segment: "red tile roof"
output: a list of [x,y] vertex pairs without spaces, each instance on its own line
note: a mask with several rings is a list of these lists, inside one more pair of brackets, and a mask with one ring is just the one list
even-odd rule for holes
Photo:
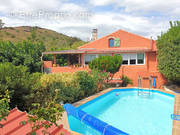
[[[7,118],[7,120],[2,120],[1,123],[3,126],[3,128],[0,128],[0,135],[25,135],[30,134],[31,130],[31,125],[29,123],[23,124],[19,124],[23,121],[27,121],[28,119],[27,115],[28,116],[26,112],[22,112],[16,108],[14,108],[14,109],[10,111],[10,113]],[[58,127],[54,125],[51,126],[51,127],[46,130],[51,135],[60,135],[60,133],[64,133],[64,135],[70,135],[70,134],[67,130],[63,128],[63,125],[59,125]],[[44,127],[40,126],[40,127],[37,131],[36,129],[36,134],[39,135],[43,135],[42,131],[45,130]],[[46,122],[48,122],[47,120]]]
[[[141,36],[131,33],[121,30],[119,30],[117,31],[99,39],[92,42],[91,42],[79,47],[79,49],[85,49],[89,48],[94,49],[99,49],[103,50],[116,49],[118,50],[119,49],[123,51],[124,50],[130,50],[134,51],[138,50],[142,50],[143,48],[148,50],[157,51],[156,44],[156,42],[155,41]],[[120,38],[120,47],[112,47],[110,49],[108,43],[110,38]],[[152,49],[151,46],[151,41],[152,43]]]
[[[119,30],[117,31],[99,39],[92,42],[90,42],[84,45],[79,47],[78,50],[67,50],[48,52],[44,52],[41,54],[70,54],[95,53],[119,53],[138,52],[142,52],[157,51],[156,44],[156,42],[155,41],[138,35],[121,30]],[[108,43],[110,38],[120,38],[120,47],[109,47],[109,45]]]

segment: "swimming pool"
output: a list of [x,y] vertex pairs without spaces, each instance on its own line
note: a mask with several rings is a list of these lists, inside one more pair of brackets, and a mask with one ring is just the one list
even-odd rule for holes
[[[172,128],[173,122],[170,116],[173,114],[174,108],[174,97],[175,96],[158,91],[153,90],[150,92],[150,96],[138,96],[138,90],[134,88],[129,89],[115,89],[86,103],[78,107],[78,108],[89,114],[115,127],[116,128],[121,130],[131,135],[172,135]],[[69,115],[68,118],[70,129],[76,132],[80,133],[84,135],[100,135],[100,133],[92,128],[81,122],[73,116]]]

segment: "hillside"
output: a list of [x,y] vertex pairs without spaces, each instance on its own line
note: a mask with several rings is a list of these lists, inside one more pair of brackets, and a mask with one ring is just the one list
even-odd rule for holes
[[46,47],[46,51],[56,50],[67,49],[75,49],[79,46],[85,44],[85,42],[79,39],[80,38],[66,36],[66,35],[56,32],[52,30],[47,29],[38,27],[22,26],[20,27],[6,27],[2,29],[0,29],[0,40],[15,42],[17,42],[25,40],[32,40],[35,42],[43,42]]

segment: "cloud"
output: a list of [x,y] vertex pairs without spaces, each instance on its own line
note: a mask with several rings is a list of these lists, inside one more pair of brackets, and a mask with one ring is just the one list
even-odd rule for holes
[[112,4],[116,8],[122,8],[126,11],[124,12],[141,12],[139,11],[150,12],[154,11],[159,12],[165,14],[180,14],[180,4],[179,0],[171,0],[167,1],[161,0],[103,0],[99,1],[95,0],[90,0],[89,3],[94,6],[104,6]]
[[[61,33],[66,34],[70,36],[75,36],[85,40],[89,39],[91,35],[91,30],[94,28],[98,28],[98,37],[101,37],[111,33],[119,29],[121,29],[137,34],[150,38],[152,36],[155,38],[163,31],[167,30],[169,26],[169,20],[178,19],[179,16],[175,15],[173,16],[161,15],[153,15],[151,11],[153,9],[165,13],[167,8],[169,11],[173,2],[166,3],[159,0],[154,1],[150,2],[150,0],[142,1],[144,0],[137,0],[133,1],[127,0],[123,0],[119,1],[115,0],[104,0],[98,1],[92,0],[88,2],[92,5],[83,6],[86,4],[81,4],[70,2],[67,0],[53,0],[49,1],[35,0],[7,0],[0,3],[0,18],[5,22],[6,26],[21,26],[26,25],[33,26],[37,26],[54,30]],[[108,6],[114,4],[115,10],[111,10],[95,11],[100,6]],[[179,14],[179,9],[176,5],[178,5],[177,1],[173,0],[175,5],[172,12]],[[18,14],[10,14],[11,10]],[[149,12],[148,16],[143,14],[146,12]],[[88,9],[93,5],[92,11]],[[116,11],[122,8],[124,11]],[[163,5],[158,7],[159,2]],[[170,7],[167,6],[169,3]]]
[[117,2],[114,0],[90,0],[89,3],[95,6],[103,6],[115,3]]
[[75,11],[86,11],[86,9],[85,8],[80,6],[76,4],[70,3],[65,3],[64,5],[63,3],[60,9],[61,10],[68,11],[72,11],[70,12]]
[[21,10],[29,11],[43,9],[55,9],[57,8],[61,5],[61,1],[59,0],[52,0],[48,1],[42,0],[4,0],[6,1],[2,0],[0,1],[2,1],[0,5],[0,12],[6,13],[10,11],[23,11]]
[[[155,39],[158,37],[156,36],[161,34],[161,32],[165,32],[169,27],[169,21],[165,19],[161,18],[157,18],[157,19],[147,17],[130,15],[125,14],[121,14],[115,13],[117,14],[107,13],[96,13],[96,14],[91,17],[93,18],[90,18],[89,22],[80,25],[75,23],[76,24],[66,24],[69,26],[73,26],[84,27],[82,28],[87,30],[85,31],[90,33],[89,34],[89,38],[91,33],[92,28],[98,28],[98,33],[99,37],[101,37],[111,33],[120,29],[140,35],[149,38],[152,36]],[[81,33],[81,31],[77,31],[77,33]],[[87,36],[88,34],[83,34]],[[76,34],[79,35],[81,34]]]

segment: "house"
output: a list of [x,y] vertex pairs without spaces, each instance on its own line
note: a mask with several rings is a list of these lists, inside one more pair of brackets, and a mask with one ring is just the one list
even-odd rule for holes
[[[152,81],[156,82],[156,86],[154,82],[154,87],[159,88],[165,83],[167,82],[163,75],[159,73],[157,66],[158,65],[157,56],[157,49],[155,40],[150,39],[131,33],[121,30],[119,30],[99,39],[98,40],[96,36],[92,39],[97,39],[79,47],[77,50],[53,51],[55,52],[43,52],[43,55],[50,54],[54,55],[54,61],[44,61],[43,66],[45,72],[50,72],[54,73],[59,72],[73,72],[83,70],[90,70],[88,67],[88,63],[95,58],[102,56],[108,55],[112,56],[121,54],[123,58],[123,62],[121,67],[117,73],[115,74],[114,79],[119,79],[123,74],[127,76],[133,80],[133,86],[137,87],[141,79],[141,87],[147,88],[151,87]],[[63,54],[68,55],[68,66],[64,67],[60,67],[60,66],[56,64],[56,55]],[[97,31],[98,30],[94,30],[92,35],[97,36]]]
[[[0,135],[30,135],[30,134],[32,130],[30,123],[28,123],[20,124],[24,121],[27,121],[28,119],[28,114],[26,112],[22,112],[16,108],[15,108],[11,110],[8,116],[7,118],[6,116],[6,120],[2,120],[0,123],[4,126],[1,128],[0,129]],[[46,129],[41,125],[38,127],[40,128],[35,130],[36,134],[37,135],[44,135],[43,131],[45,130],[46,132],[46,134],[55,135],[69,135],[71,134],[68,130],[64,129],[62,124],[56,127],[54,123],[52,126],[47,129]],[[46,122],[47,124],[47,121]]]

